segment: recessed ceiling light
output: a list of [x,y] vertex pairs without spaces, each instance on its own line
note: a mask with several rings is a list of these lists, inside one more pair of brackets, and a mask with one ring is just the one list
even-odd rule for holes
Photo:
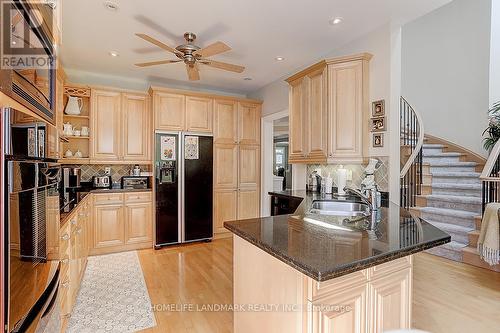
[[336,25],[342,22],[343,20],[343,18],[341,17],[336,17],[332,19],[328,22],[332,25]]
[[244,77],[243,80],[247,81],[251,81],[253,79],[250,77]]
[[277,61],[283,61],[285,58],[281,56],[278,56],[274,59]]
[[104,5],[108,10],[113,11],[117,11],[119,8],[118,4],[114,2],[110,1],[106,1],[105,0]]
[[109,55],[113,57],[118,57],[119,55],[119,53],[115,51],[111,51],[110,50]]

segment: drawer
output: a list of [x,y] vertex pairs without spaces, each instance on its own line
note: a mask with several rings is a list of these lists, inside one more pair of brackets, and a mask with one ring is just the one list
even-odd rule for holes
[[310,278],[308,278],[311,282],[310,286],[311,288],[310,293],[308,293],[308,299],[312,301],[325,295],[334,294],[353,287],[366,284],[368,281],[367,270],[363,270],[355,272],[346,275],[322,282],[318,282]]
[[131,193],[126,193],[125,196],[125,201],[126,203],[137,202],[151,202],[152,200],[152,193],[150,192],[135,192]]
[[119,204],[123,203],[123,194],[119,193],[110,193],[108,194],[94,194],[94,204],[98,205],[115,204]]
[[412,266],[412,255],[393,260],[373,267],[369,268],[370,279],[375,279],[389,275],[397,271],[403,270]]

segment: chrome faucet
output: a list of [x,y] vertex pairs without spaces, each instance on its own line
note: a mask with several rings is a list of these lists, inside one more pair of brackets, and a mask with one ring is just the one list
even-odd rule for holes
[[346,186],[343,190],[347,193],[353,194],[359,197],[360,197],[361,201],[362,201],[370,207],[370,210],[373,210],[373,206],[372,202],[369,197],[364,194],[359,190],[353,187]]

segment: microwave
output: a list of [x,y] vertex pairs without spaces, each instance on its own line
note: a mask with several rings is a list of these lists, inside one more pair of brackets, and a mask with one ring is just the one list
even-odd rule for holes
[[56,91],[56,55],[51,35],[46,24],[39,24],[40,19],[32,13],[42,12],[46,21],[50,20],[52,12],[46,8],[40,8],[40,4],[24,1],[0,1],[2,17],[2,22],[6,21],[10,22],[11,30],[3,32],[2,66],[0,66],[0,91],[29,109],[53,125],[55,121]]

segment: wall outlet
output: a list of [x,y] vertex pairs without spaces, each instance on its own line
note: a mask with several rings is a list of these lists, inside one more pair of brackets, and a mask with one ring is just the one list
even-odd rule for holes
[[346,175],[346,180],[348,181],[352,181],[352,170],[349,170],[348,168]]
[[105,175],[109,176],[111,173],[111,168],[110,167],[106,167],[104,168],[105,172]]

